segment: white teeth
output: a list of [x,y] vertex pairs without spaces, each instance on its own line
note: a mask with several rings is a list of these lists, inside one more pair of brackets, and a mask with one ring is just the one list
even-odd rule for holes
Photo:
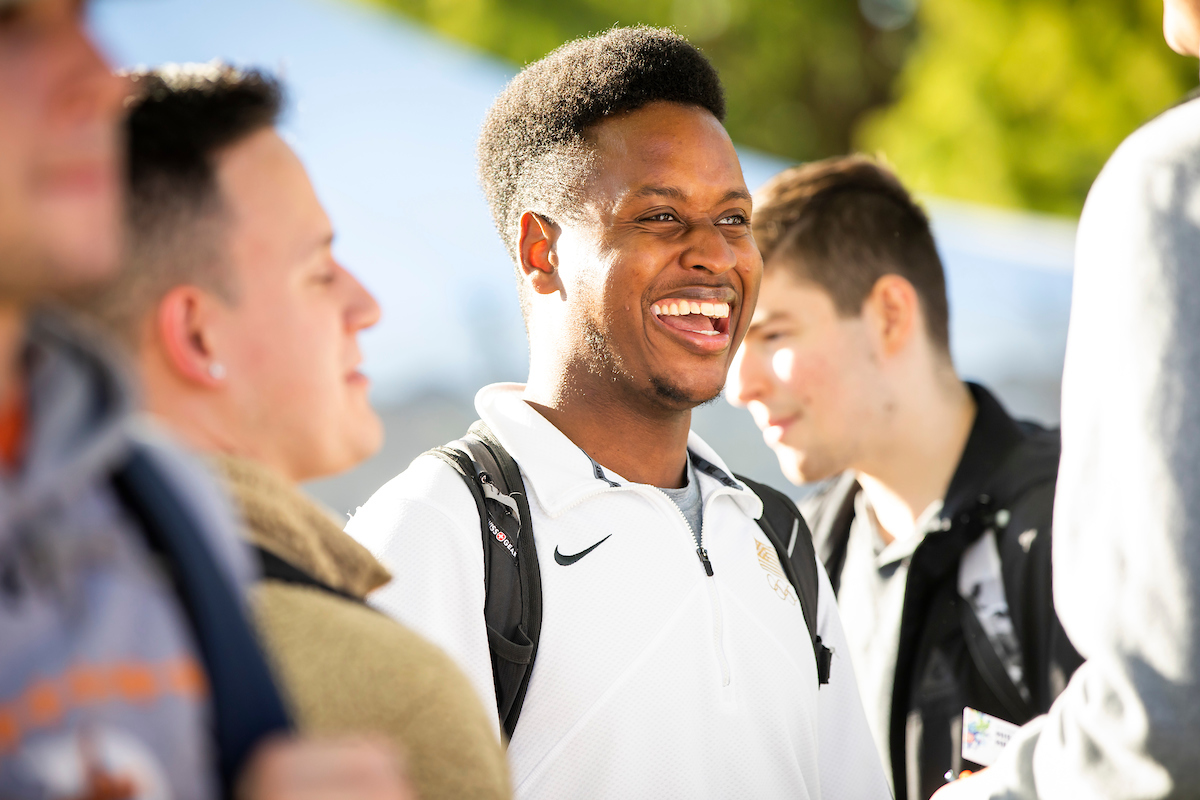
[[651,310],[654,315],[660,315],[660,308],[658,304],[653,304]]
[[730,316],[730,304],[721,302],[695,302],[684,300],[671,300],[652,304],[651,310],[656,315],[666,315],[675,316],[693,314],[700,314],[712,318],[726,318]]

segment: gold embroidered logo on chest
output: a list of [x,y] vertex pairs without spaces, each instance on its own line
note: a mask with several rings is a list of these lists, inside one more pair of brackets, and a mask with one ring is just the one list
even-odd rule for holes
[[774,593],[782,599],[793,605],[799,603],[794,590],[786,575],[780,562],[776,551],[771,545],[755,540],[759,564],[763,570],[768,584]]

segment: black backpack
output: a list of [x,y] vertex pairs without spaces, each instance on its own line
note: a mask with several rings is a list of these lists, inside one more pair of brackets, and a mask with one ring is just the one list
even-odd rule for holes
[[[427,452],[446,462],[462,477],[475,500],[483,539],[485,582],[485,615],[499,717],[506,735],[511,739],[523,704],[537,651],[542,613],[540,576],[529,507],[519,467],[485,423],[477,420],[464,438]],[[765,512],[757,522],[777,552],[786,576],[797,593],[812,643],[820,686],[829,682],[832,653],[817,634],[818,569],[810,531],[795,505],[780,491],[740,476],[736,476],[762,499]]]
[[[1008,524],[1006,507],[1017,501],[1033,488],[1055,479],[1057,472],[1059,442],[1057,430],[1045,430],[1031,424],[1018,422],[1028,439],[983,482],[987,490],[960,512],[957,523],[965,529],[964,544],[972,543],[989,530],[997,534],[998,547]],[[837,597],[846,560],[851,529],[856,513],[856,499],[862,489],[851,471],[832,481],[815,505],[820,556]],[[1010,720],[1025,721],[1037,715],[1030,703],[1028,690],[1014,683],[1006,670],[1002,659],[970,605],[966,602],[957,604],[957,613],[968,652],[982,680],[1001,702]],[[1005,559],[1001,549],[1002,567]]]

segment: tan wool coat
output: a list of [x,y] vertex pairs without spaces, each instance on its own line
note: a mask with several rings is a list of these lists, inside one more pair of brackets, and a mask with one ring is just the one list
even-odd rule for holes
[[[365,605],[317,588],[267,579],[255,589],[255,611],[261,635],[302,731],[321,734],[378,733],[394,739],[406,755],[409,773],[421,800],[511,798],[511,789],[505,757],[480,701],[465,675],[442,650],[389,617]],[[389,573],[365,549],[339,528],[330,515],[269,469],[248,460],[223,457],[217,463],[242,514],[248,540],[327,585],[358,598],[391,580]]]

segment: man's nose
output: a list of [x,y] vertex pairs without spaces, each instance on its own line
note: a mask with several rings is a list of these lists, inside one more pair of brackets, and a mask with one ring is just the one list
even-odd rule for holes
[[688,233],[689,246],[683,257],[683,264],[688,267],[704,269],[714,274],[721,274],[737,266],[737,255],[724,234],[716,224],[710,223],[694,224]]
[[350,284],[350,291],[351,295],[347,311],[347,328],[353,332],[370,328],[379,322],[382,314],[381,308],[375,298],[358,280],[352,273],[339,266],[345,273]]

